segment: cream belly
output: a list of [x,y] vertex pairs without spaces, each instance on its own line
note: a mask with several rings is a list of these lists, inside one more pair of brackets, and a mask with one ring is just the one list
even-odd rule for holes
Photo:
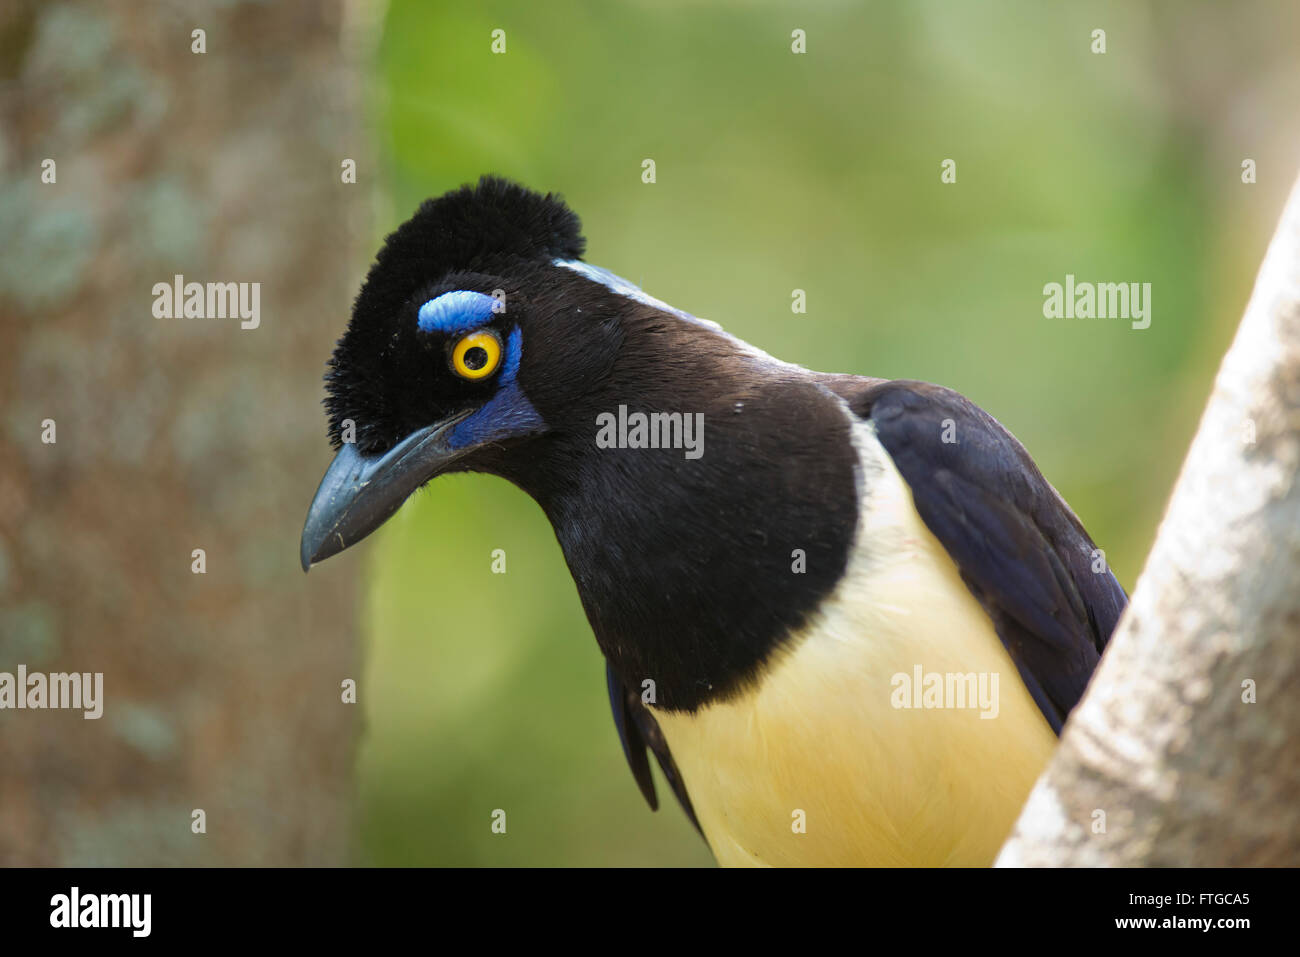
[[[962,582],[953,561],[915,513],[910,492],[869,425],[854,424],[861,466],[858,535],[846,575],[814,621],[771,663],[756,685],[729,701],[704,707],[694,714],[655,712],[713,852],[722,865],[987,866],[992,862],[1057,740],[1030,696],[990,622]],[[894,675],[914,676],[917,665],[927,674],[982,674],[996,683],[996,717],[982,717],[979,705],[967,700],[966,707],[900,708]]]

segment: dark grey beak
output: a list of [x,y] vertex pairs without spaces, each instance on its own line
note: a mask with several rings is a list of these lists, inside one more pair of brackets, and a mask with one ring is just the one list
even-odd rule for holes
[[386,521],[415,490],[445,469],[465,451],[453,449],[448,444],[452,428],[468,415],[469,411],[412,433],[385,454],[366,457],[357,451],[355,444],[345,444],[326,471],[310,507],[301,538],[300,559],[304,570],[360,541]]

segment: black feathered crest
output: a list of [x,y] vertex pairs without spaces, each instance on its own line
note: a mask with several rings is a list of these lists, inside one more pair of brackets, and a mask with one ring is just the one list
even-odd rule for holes
[[386,238],[359,292],[347,330],[336,346],[326,377],[330,440],[336,449],[341,445],[343,419],[356,422],[358,445],[368,453],[392,445],[412,423],[409,397],[427,385],[428,367],[426,352],[435,344],[420,341],[415,324],[415,301],[449,280],[463,280],[466,288],[475,288],[475,278],[490,293],[489,277],[514,276],[555,259],[580,259],[585,247],[580,221],[557,194],[541,194],[499,177],[483,176],[475,186],[467,185],[421,204],[415,214]]

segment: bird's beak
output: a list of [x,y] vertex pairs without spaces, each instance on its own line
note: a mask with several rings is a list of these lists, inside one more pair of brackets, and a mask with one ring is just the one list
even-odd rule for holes
[[449,438],[454,426],[471,413],[466,412],[413,432],[386,453],[372,456],[361,455],[354,444],[345,444],[337,454],[324,476],[311,504],[301,537],[300,560],[304,571],[361,540],[385,522],[415,490],[442,471],[467,450],[450,448]]

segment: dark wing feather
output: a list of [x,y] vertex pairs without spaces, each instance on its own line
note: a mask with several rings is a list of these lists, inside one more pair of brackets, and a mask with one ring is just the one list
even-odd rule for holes
[[626,759],[642,794],[652,810],[658,810],[658,802],[647,755],[647,748],[654,754],[664,775],[686,814],[696,829],[700,829],[680,774],[654,717],[635,691],[624,686],[607,663],[607,684],[613,716]]
[[[1095,545],[1071,509],[1043,477],[1021,444],[989,415],[956,392],[927,383],[831,377],[827,386],[848,400],[853,412],[874,424],[879,440],[910,487],[918,514],[954,560],[966,584],[992,620],[1029,691],[1056,733],[1079,699],[1128,599],[1109,569],[1093,572]],[[957,441],[944,442],[945,431]]]

